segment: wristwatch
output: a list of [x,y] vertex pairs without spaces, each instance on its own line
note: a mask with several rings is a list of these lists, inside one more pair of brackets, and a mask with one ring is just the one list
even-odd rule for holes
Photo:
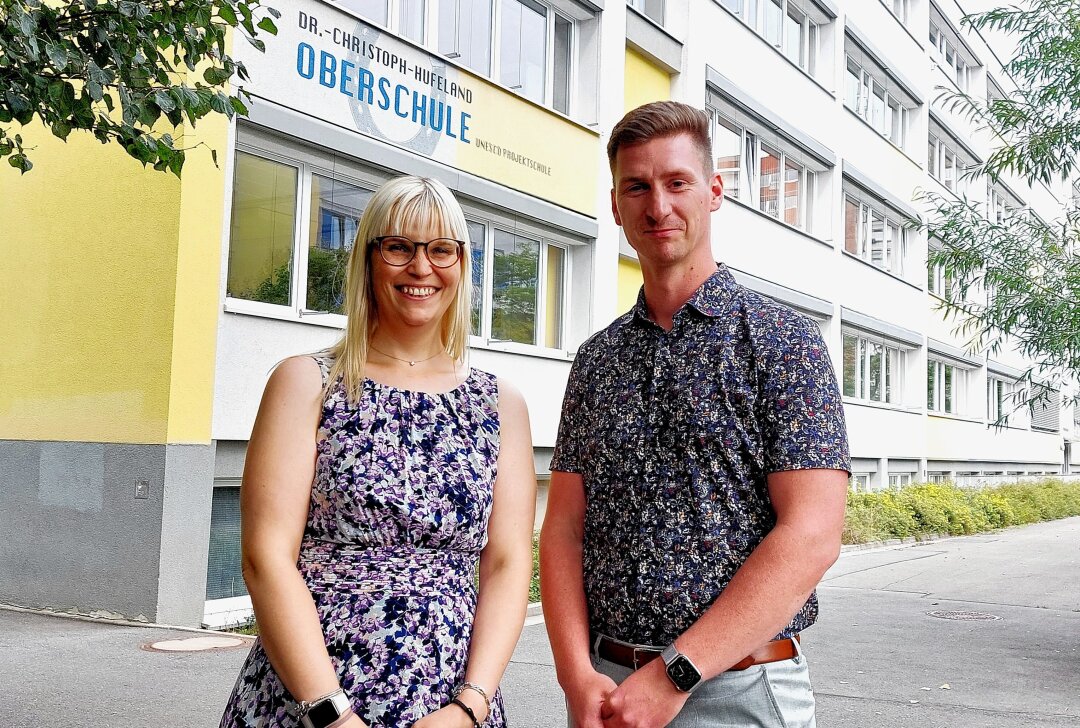
[[686,655],[680,653],[673,642],[662,651],[661,657],[666,667],[667,675],[677,689],[682,692],[691,693],[701,684],[702,680],[701,672]]
[[298,702],[298,712],[301,725],[305,728],[327,728],[351,711],[351,705],[349,699],[342,690],[338,689],[334,692],[310,702],[302,701]]

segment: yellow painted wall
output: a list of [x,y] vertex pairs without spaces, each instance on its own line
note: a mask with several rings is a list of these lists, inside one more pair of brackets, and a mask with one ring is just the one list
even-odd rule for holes
[[630,310],[635,305],[639,291],[643,281],[640,266],[637,261],[630,258],[620,256],[618,268],[617,309],[620,315]]
[[[21,177],[12,169],[0,173],[0,219],[5,221],[0,241],[0,385],[0,439],[144,443],[209,442],[220,255],[223,173],[213,168],[205,148],[190,155],[183,184],[174,176],[146,169],[116,146],[98,144],[90,135],[73,133],[65,144],[36,124],[20,130],[32,151],[33,171]],[[224,151],[225,124],[216,129],[209,123],[203,138]]]
[[624,92],[624,109],[628,111],[640,105],[654,101],[667,100],[671,99],[671,78],[667,71],[653,64],[648,58],[627,46],[625,59]]

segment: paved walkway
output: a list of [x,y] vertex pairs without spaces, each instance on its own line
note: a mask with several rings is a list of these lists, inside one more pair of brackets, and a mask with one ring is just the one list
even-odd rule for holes
[[[1080,728],[1080,517],[1056,522],[921,545],[845,552],[819,588],[822,611],[820,622],[803,636],[819,700],[819,724],[826,728]],[[197,653],[167,653],[142,650],[146,644],[194,634],[156,628],[117,626],[0,609],[0,725],[4,728],[140,728],[144,727],[213,728],[244,656],[244,647]],[[514,728],[551,728],[564,725],[562,705],[542,624],[526,626],[503,685]],[[978,612],[1000,619],[960,620],[929,616],[935,612]]]

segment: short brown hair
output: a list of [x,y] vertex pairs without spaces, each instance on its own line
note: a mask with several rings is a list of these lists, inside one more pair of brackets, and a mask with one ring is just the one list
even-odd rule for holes
[[657,101],[640,106],[628,112],[614,127],[607,145],[607,153],[611,170],[614,177],[616,154],[621,147],[644,143],[655,139],[688,134],[700,153],[706,175],[711,175],[714,169],[709,131],[709,116],[700,109],[676,101]]

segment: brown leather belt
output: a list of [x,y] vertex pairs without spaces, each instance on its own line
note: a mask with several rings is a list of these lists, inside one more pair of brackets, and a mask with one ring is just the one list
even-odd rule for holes
[[[602,635],[594,641],[596,653],[602,659],[636,670],[660,656],[662,648],[636,646],[618,641]],[[799,653],[795,643],[801,639],[797,634],[794,638],[770,641],[727,669],[734,671],[744,670],[754,665],[781,661],[795,658]]]

